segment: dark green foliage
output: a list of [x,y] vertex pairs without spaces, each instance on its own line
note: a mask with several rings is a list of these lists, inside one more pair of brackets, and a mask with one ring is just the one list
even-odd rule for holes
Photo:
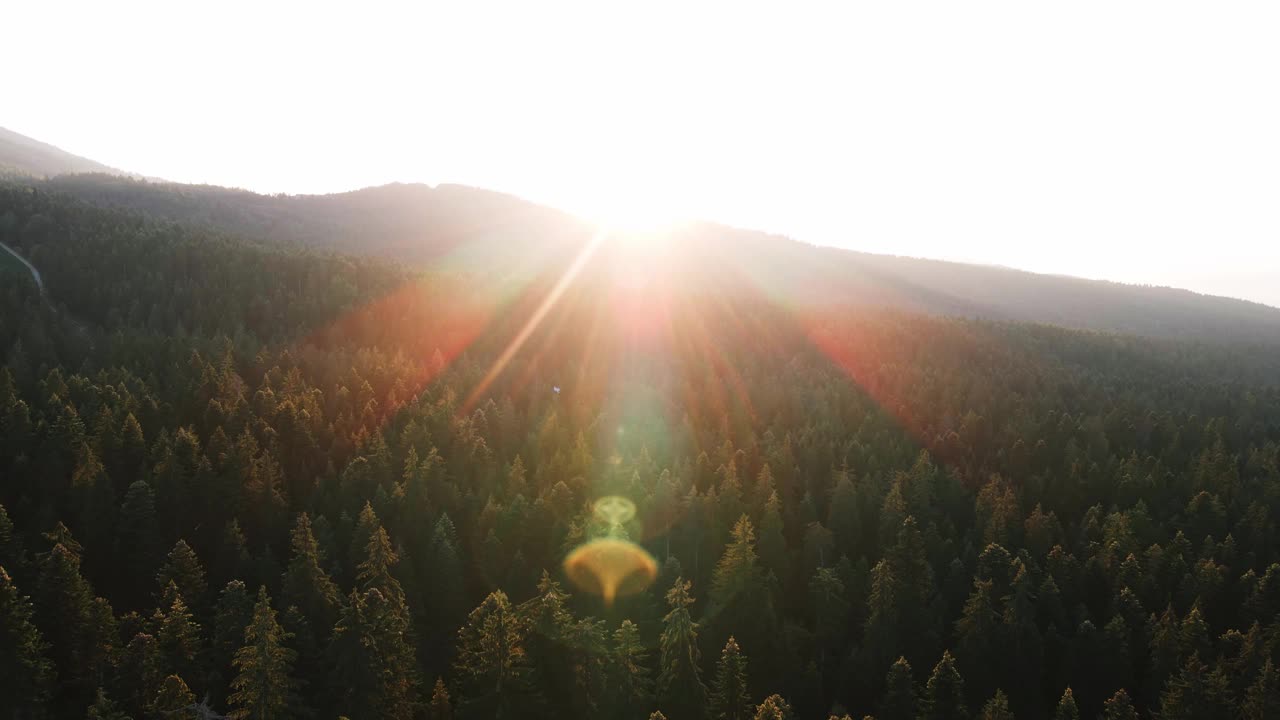
[[1127,692],[1123,689],[1116,692],[1114,696],[1105,701],[1104,705],[1103,720],[1137,720],[1138,714]]
[[511,606],[505,594],[498,591],[491,594],[469,616],[458,637],[458,652],[454,673],[460,680],[463,699],[458,708],[459,718],[511,717],[527,707],[533,688],[529,685],[530,673],[524,644],[528,633],[526,624]]
[[[50,190],[1,186],[0,237],[42,267],[49,292],[0,282],[0,558],[9,579],[1,629],[19,651],[6,656],[5,694],[55,717],[126,713],[140,720],[187,692],[220,713],[249,707],[229,700],[247,633],[264,614],[246,588],[262,586],[277,602],[262,634],[287,656],[290,694],[274,715],[373,717],[647,717],[656,710],[671,720],[740,715],[748,700],[762,717],[876,714],[881,720],[964,716],[1053,717],[1068,686],[1079,717],[1269,717],[1277,713],[1275,657],[1280,615],[1280,358],[1268,347],[1193,345],[874,309],[781,304],[732,272],[702,273],[699,256],[646,288],[619,290],[604,246],[512,354],[504,355],[577,253],[573,241],[496,289],[483,278],[282,247],[82,204]],[[661,560],[655,585],[608,606],[560,572],[566,551],[611,531]],[[636,518],[612,529],[591,514],[593,501],[617,493],[636,503]],[[494,235],[504,251],[525,246],[522,226]],[[706,256],[738,270],[739,253],[717,248]],[[731,636],[747,678],[722,656]],[[447,243],[467,255],[469,224]]]
[[235,653],[233,661],[237,674],[231,684],[232,693],[227,702],[233,709],[229,716],[236,720],[266,720],[270,718],[287,718],[297,706],[292,693],[296,684],[292,677],[292,667],[296,654],[285,645],[289,638],[277,621],[266,588],[261,587],[250,623],[245,627],[242,647]]
[[194,704],[195,698],[185,682],[178,675],[169,675],[162,682],[160,688],[152,702],[151,707],[152,713],[159,717],[169,717],[177,715],[187,709]]
[[922,700],[920,717],[924,720],[963,720],[968,717],[964,691],[964,683],[955,666],[955,662],[949,651],[944,651],[942,658],[937,664],[927,682]]
[[795,716],[789,703],[780,696],[775,694],[767,697],[756,709],[753,720],[796,720]]
[[649,655],[642,644],[638,627],[631,620],[624,620],[613,635],[613,647],[610,653],[605,698],[605,704],[608,709],[607,716],[625,720],[629,718],[643,719],[653,702],[654,684],[649,664]]
[[1015,720],[1015,715],[1010,711],[1007,697],[1002,691],[997,690],[994,696],[984,704],[978,716],[978,720]]
[[107,656],[111,634],[115,628],[101,623],[90,584],[81,576],[79,557],[60,542],[40,558],[36,587],[32,595],[36,622],[49,645],[49,653],[58,681],[57,699],[68,705],[86,706],[97,686],[97,679]]
[[325,639],[337,618],[341,603],[338,588],[324,568],[324,556],[313,533],[310,518],[306,513],[300,513],[291,536],[292,555],[283,580],[283,601],[286,606],[296,606],[311,626]]
[[130,717],[125,713],[117,708],[117,705],[111,700],[103,689],[99,688],[94,702],[88,709],[86,716],[88,720],[130,720]]
[[747,658],[743,655],[734,638],[730,636],[718,661],[709,699],[709,717],[713,720],[748,720],[752,713],[752,704],[747,685]]
[[702,681],[697,636],[699,626],[691,618],[689,607],[693,601],[690,595],[692,583],[677,577],[666,597],[670,610],[664,618],[664,626],[660,641],[661,656],[658,683],[658,703],[672,720],[695,720],[703,716],[708,691]]
[[43,708],[52,687],[53,667],[45,656],[47,650],[42,635],[32,622],[32,610],[29,598],[21,595],[4,567],[0,565],[0,649],[0,713],[0,717],[29,717],[43,715]]
[[881,720],[913,720],[918,715],[918,698],[916,685],[912,677],[911,667],[904,657],[900,657],[889,669],[885,683],[885,692],[879,704],[877,717]]
[[334,671],[332,681],[346,715],[352,718],[409,718],[413,714],[418,683],[414,658],[408,635],[408,620],[401,605],[383,595],[376,587],[364,592],[353,592],[334,630],[329,652]]
[[1072,690],[1069,686],[1064,692],[1056,708],[1053,716],[1053,720],[1079,720],[1080,715]]
[[156,579],[162,592],[172,581],[185,602],[194,607],[199,607],[204,601],[207,587],[204,569],[195,553],[184,540],[179,540],[170,552]]

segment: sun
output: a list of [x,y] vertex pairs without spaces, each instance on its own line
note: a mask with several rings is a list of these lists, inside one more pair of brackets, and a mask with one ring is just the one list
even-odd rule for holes
[[676,213],[662,209],[637,205],[626,205],[604,208],[587,214],[587,219],[604,231],[620,239],[642,239],[647,236],[663,235],[689,221]]
[[674,196],[659,177],[644,182],[637,176],[625,178],[601,178],[599,184],[586,192],[576,192],[562,206],[605,232],[613,235],[639,237],[652,234],[662,234],[690,221],[692,217],[678,197]]

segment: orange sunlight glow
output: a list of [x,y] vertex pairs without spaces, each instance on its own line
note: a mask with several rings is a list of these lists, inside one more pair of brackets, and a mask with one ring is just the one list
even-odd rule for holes
[[496,360],[488,372],[460,407],[459,413],[468,412],[515,355],[553,307],[570,284],[595,253],[606,237],[606,232],[598,231],[582,248],[575,259],[529,319]]

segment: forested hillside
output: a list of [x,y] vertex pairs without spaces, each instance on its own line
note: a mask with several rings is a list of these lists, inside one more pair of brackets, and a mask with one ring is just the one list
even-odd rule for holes
[[0,177],[7,175],[44,177],[68,173],[94,173],[121,174],[119,171],[92,160],[71,154],[53,146],[0,127]]
[[[197,701],[231,717],[800,719],[872,715],[880,720],[964,718],[1271,718],[1280,712],[1280,353],[1266,347],[1197,344],[799,300],[793,285],[734,267],[707,274],[717,247],[675,243],[657,258],[624,243],[571,238],[518,272],[473,272],[473,264],[427,273],[378,258],[336,255],[92,204],[40,187],[0,185],[0,239],[40,267],[48,292],[0,274],[0,717],[189,718]],[[652,584],[611,604],[564,573],[565,555],[602,536],[635,543],[657,562]],[[593,506],[609,496],[635,504],[633,520],[606,524]]]
[[[1164,338],[1280,346],[1280,308],[1168,288],[1146,287],[1037,274],[1002,268],[862,253],[813,246],[774,235],[695,222],[672,230],[669,243],[696,251],[695,277],[746,279],[787,302],[819,307],[834,303],[903,309],[933,314],[1043,323]],[[149,182],[107,175],[74,175],[52,178],[44,185],[99,205],[137,210],[180,222],[200,224],[254,238],[354,254],[370,255],[415,264],[488,273],[518,272],[589,238],[592,228],[572,216],[507,195],[461,186],[390,185],[331,195],[307,196],[270,196],[216,187]]]

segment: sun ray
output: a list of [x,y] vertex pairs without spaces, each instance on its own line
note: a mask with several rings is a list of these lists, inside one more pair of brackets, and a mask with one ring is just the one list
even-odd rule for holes
[[493,382],[502,372],[510,361],[537,328],[543,319],[551,310],[564,292],[594,254],[607,236],[605,232],[599,231],[583,247],[556,284],[517,334],[494,362],[490,369],[460,407],[459,413],[467,413]]

